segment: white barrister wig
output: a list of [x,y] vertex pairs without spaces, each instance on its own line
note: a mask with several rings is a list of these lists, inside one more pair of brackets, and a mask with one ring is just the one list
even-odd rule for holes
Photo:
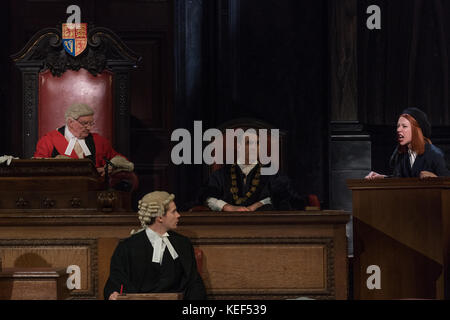
[[155,191],[145,195],[138,203],[138,216],[140,221],[143,228],[145,228],[152,218],[162,216],[165,214],[166,206],[175,199],[175,195],[169,193],[164,191]]
[[79,117],[86,116],[94,115],[94,111],[89,105],[81,103],[74,103],[66,110],[65,115],[65,119],[66,121],[70,118],[77,120]]
[[134,170],[134,164],[125,158],[121,156],[114,156],[110,161],[116,168],[115,172],[122,171],[128,171],[130,172]]

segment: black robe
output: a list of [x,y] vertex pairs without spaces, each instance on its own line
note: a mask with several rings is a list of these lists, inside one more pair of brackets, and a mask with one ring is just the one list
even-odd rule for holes
[[259,182],[255,192],[245,201],[239,204],[236,203],[230,190],[232,185],[231,170],[232,166],[235,167],[237,185],[238,189],[237,193],[238,197],[245,197],[246,193],[251,189],[253,180],[258,170],[259,165],[257,165],[249,172],[244,185],[244,178],[245,176],[238,165],[227,165],[226,165],[212,173],[209,179],[208,186],[201,191],[200,202],[205,203],[207,198],[212,197],[222,200],[232,205],[239,206],[249,206],[270,196],[272,204],[265,205],[259,208],[260,211],[267,210],[303,210],[307,202],[307,197],[298,195],[292,187],[288,178],[280,173],[273,175],[260,175]]
[[110,274],[104,289],[104,298],[109,300],[109,296],[115,291],[119,292],[123,284],[123,293],[147,293],[170,292],[182,292],[184,295],[184,299],[193,300],[197,300],[206,299],[206,291],[202,280],[198,272],[193,247],[189,239],[170,230],[168,238],[178,255],[178,258],[174,260],[167,248],[164,252],[162,264],[152,262],[153,251],[153,247],[144,230],[123,240],[119,243],[111,259]]
[[407,152],[399,154],[396,148],[391,159],[391,165],[394,169],[393,173],[393,177],[420,177],[420,171],[428,171],[440,176],[448,176],[450,175],[445,163],[443,152],[437,147],[431,144],[425,143],[425,153],[417,156],[411,169],[409,156]]

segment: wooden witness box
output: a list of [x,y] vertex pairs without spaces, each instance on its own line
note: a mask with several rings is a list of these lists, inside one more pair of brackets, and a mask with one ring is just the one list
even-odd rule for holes
[[0,300],[61,300],[69,297],[69,291],[67,288],[66,283],[68,275],[65,268],[5,268],[0,273]]
[[[370,180],[348,180],[347,183],[353,194],[354,258],[354,299],[450,299],[450,178],[433,178],[429,179],[407,178],[395,178]],[[380,268],[380,288],[368,289],[367,280],[374,272],[366,270],[372,265]]]

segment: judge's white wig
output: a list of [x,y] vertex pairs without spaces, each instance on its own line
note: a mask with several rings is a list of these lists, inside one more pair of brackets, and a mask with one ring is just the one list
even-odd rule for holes
[[175,196],[164,191],[154,191],[144,196],[138,203],[138,213],[139,219],[143,228],[145,228],[154,218],[165,215],[168,204],[174,200]]
[[86,116],[94,115],[94,111],[89,105],[81,103],[77,103],[73,104],[66,110],[65,115],[65,119],[66,121],[70,118],[77,120],[79,117]]

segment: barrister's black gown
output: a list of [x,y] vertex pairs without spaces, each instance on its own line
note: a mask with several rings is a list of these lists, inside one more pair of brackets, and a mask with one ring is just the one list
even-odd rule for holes
[[203,282],[198,272],[193,248],[189,239],[173,231],[169,231],[169,237],[168,238],[178,255],[178,258],[174,260],[170,254],[169,250],[165,248],[162,264],[152,262],[153,248],[150,241],[147,236],[144,230],[122,241],[118,245],[111,259],[110,274],[104,289],[104,298],[108,299],[111,293],[115,291],[120,292],[121,285],[123,285],[123,293],[147,293],[170,292],[183,292],[185,299],[193,300],[206,299],[206,294]]
[[255,192],[244,202],[240,204],[235,203],[230,189],[232,185],[231,170],[231,166],[235,167],[237,187],[238,187],[238,196],[243,198],[252,186],[252,182],[257,172],[259,165],[255,166],[249,173],[244,184],[244,175],[238,165],[226,165],[211,174],[207,187],[203,189],[200,200],[203,204],[208,197],[213,197],[224,201],[231,205],[244,206],[249,206],[270,196],[272,204],[263,206],[258,210],[303,210],[307,203],[307,197],[299,194],[293,189],[289,180],[286,176],[279,173],[272,175],[260,175],[260,180]]
[[391,165],[394,169],[393,174],[394,177],[420,177],[420,171],[428,171],[440,176],[450,176],[449,172],[446,166],[443,153],[439,148],[431,144],[425,143],[425,153],[417,156],[411,169],[409,157],[407,152],[400,154],[395,150],[391,160]]

